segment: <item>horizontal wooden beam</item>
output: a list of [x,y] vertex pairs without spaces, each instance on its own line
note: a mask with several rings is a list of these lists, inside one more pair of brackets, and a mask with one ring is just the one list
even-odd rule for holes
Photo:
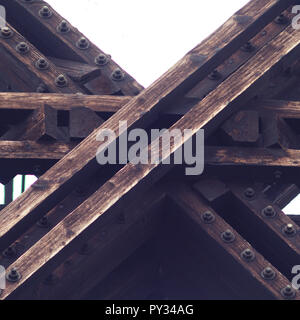
[[251,104],[247,105],[247,108],[251,109],[255,108],[257,111],[275,114],[277,114],[283,118],[293,118],[300,119],[300,103],[299,101],[295,101],[273,100],[259,100],[257,101],[256,101]]
[[[292,2],[288,1],[259,0],[251,2],[235,15],[209,38],[189,53],[179,62],[152,85],[143,91],[139,96],[135,97],[99,128],[112,129],[118,138],[123,132],[119,127],[119,121],[127,120],[128,128],[149,124],[163,109],[167,102],[176,101],[175,97],[187,91],[200,80],[207,76],[208,72],[239,48],[241,42],[246,41],[257,32],[257,28],[263,27]],[[123,168],[87,200],[56,226],[44,237],[43,246],[27,254],[13,265],[19,268],[25,268],[23,276],[19,282],[10,284],[1,297],[6,297],[58,254],[76,238],[87,230],[113,207],[130,195],[129,191],[134,190],[138,185],[145,186],[148,178],[153,183],[164,173],[164,169],[169,170],[171,166],[161,166],[157,164],[141,165],[134,165],[130,163]],[[73,188],[74,182],[80,180],[81,174],[86,173],[93,165],[97,165],[95,159],[97,152],[103,152],[108,146],[96,140],[97,130],[39,179],[46,188],[30,188],[14,202],[1,211],[0,216],[1,229],[0,247],[12,240],[18,230],[23,229],[33,216],[38,219],[45,210],[51,206]],[[233,101],[244,95],[247,90],[276,64],[282,60],[284,56],[298,48],[300,41],[297,31],[289,27],[261,50],[241,68],[237,72],[227,79],[214,91],[199,103],[171,128],[180,130],[191,128],[191,135],[196,133],[205,125],[222,112]],[[171,154],[182,145],[182,142],[171,146]],[[32,264],[32,256],[36,257]],[[219,51],[214,49],[219,45]],[[22,205],[23,211],[18,210]],[[184,138],[189,139],[190,135]],[[164,156],[169,157],[170,153]]]
[[9,160],[18,159],[38,159],[55,160],[59,160],[72,150],[76,145],[76,143],[69,143],[47,142],[21,141],[0,141],[0,161],[5,159]]
[[205,160],[206,164],[213,165],[222,165],[245,166],[245,165],[252,166],[267,166],[296,167],[300,167],[300,150],[288,149],[284,150],[282,149],[241,147],[205,147]]
[[110,112],[114,113],[131,100],[131,97],[125,96],[112,96],[106,95],[102,96],[77,94],[69,94],[25,93],[4,92],[6,93],[0,93],[0,111],[9,109],[14,110],[34,110],[45,104],[49,105],[53,108],[60,110],[70,110],[75,107],[84,106],[96,112]]

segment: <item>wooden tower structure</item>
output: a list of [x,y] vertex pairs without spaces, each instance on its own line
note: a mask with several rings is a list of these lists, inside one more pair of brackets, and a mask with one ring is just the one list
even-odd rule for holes
[[[40,178],[16,200],[4,206],[0,213],[0,264],[7,268],[7,288],[1,292],[0,299],[300,299],[300,293],[291,286],[292,268],[300,263],[300,237],[298,216],[287,216],[282,210],[299,192],[300,140],[300,87],[300,31],[292,27],[294,0],[252,0],[209,37],[188,53],[172,68],[149,87],[145,89],[43,0],[0,0],[7,11],[7,27],[0,29],[0,163],[0,181],[7,185],[16,174],[34,174]],[[182,165],[149,164],[99,165],[96,160],[97,150],[103,151],[106,145],[95,138],[101,128],[111,129],[117,136],[110,144],[120,141],[123,132],[119,128],[119,121],[127,121],[128,129],[141,128],[148,130],[153,128],[192,129],[192,134],[183,141],[173,141],[168,156],[172,156],[179,147],[201,129],[205,129],[205,170],[201,176],[186,176]]]

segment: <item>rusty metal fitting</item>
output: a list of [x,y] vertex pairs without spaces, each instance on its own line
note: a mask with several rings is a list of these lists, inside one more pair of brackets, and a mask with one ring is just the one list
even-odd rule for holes
[[246,52],[250,52],[254,51],[255,48],[254,47],[250,41],[249,41],[243,45],[240,49],[242,49],[240,50]]
[[210,224],[214,222],[215,220],[215,216],[212,212],[208,211],[207,211],[203,213],[201,217],[202,221],[207,224]]
[[6,258],[9,258],[10,259],[15,257],[16,255],[16,248],[13,246],[11,246],[9,247],[2,252],[2,256]]
[[37,226],[41,228],[48,228],[50,225],[48,218],[48,217],[45,216],[43,217],[37,222]]
[[67,78],[62,74],[58,76],[55,80],[55,84],[59,87],[66,87],[68,83]]
[[109,60],[107,56],[108,55],[103,54],[99,54],[95,59],[95,63],[100,66],[103,66],[107,64]]
[[252,250],[248,248],[244,250],[241,254],[241,256],[245,261],[250,262],[254,260],[255,258],[255,254],[253,250],[252,252]]
[[85,50],[89,48],[89,42],[85,37],[81,37],[76,43],[77,48],[82,49],[80,50]]
[[280,14],[280,15],[276,17],[274,21],[276,24],[283,25],[288,23],[289,19],[285,16],[282,14]]
[[292,288],[292,286],[288,285],[286,287],[281,290],[281,295],[286,299],[294,299],[296,295],[296,293],[295,289]]
[[57,31],[61,33],[68,33],[70,31],[70,27],[67,21],[63,20],[64,21],[61,21],[59,25],[57,27]]
[[217,70],[213,70],[208,76],[209,79],[212,80],[217,80],[221,79],[221,75]]
[[122,70],[118,68],[114,70],[111,77],[112,79],[112,80],[116,81],[120,81],[124,80],[125,76],[124,72],[122,72]]
[[21,54],[25,54],[29,52],[29,45],[28,47],[27,43],[23,42],[21,42],[17,44],[16,48],[17,52]]
[[250,188],[246,188],[244,192],[244,194],[247,199],[251,199],[254,198],[255,194],[255,190],[253,188],[249,187]]
[[266,207],[262,210],[262,215],[267,218],[274,218],[276,215],[276,210],[270,205]]
[[276,273],[275,272],[272,268],[268,267],[267,267],[261,272],[261,276],[266,280],[271,280],[275,278],[276,277]]
[[39,93],[45,93],[49,92],[45,84],[41,84],[37,87],[36,92]]
[[52,15],[53,14],[51,10],[48,6],[43,6],[39,11],[39,13],[40,17],[45,18],[50,18]]
[[36,63],[37,64],[35,64],[38,69],[43,70],[47,70],[49,67],[49,62],[44,58],[39,58]]
[[12,282],[17,282],[21,279],[21,275],[17,269],[15,268],[13,268],[7,273],[6,277],[7,281]]
[[284,226],[282,230],[283,234],[288,237],[292,237],[296,235],[297,231],[293,224],[288,224]]
[[2,27],[0,33],[0,34],[2,38],[6,38],[7,39],[12,37],[14,33],[13,32],[9,27]]
[[224,242],[229,243],[233,242],[235,240],[235,236],[233,232],[229,229],[226,230],[226,231],[221,234],[221,237]]

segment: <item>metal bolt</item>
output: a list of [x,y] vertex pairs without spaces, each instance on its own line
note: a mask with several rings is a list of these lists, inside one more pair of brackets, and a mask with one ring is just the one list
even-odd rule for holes
[[84,37],[81,37],[76,43],[76,45],[79,49],[84,50],[89,48],[89,44],[88,40]]
[[251,199],[255,196],[255,191],[254,189],[249,187],[250,188],[245,189],[244,194],[246,198]]
[[271,268],[270,267],[266,267],[261,273],[261,276],[266,280],[270,280],[274,279],[276,275],[275,271]]
[[282,230],[284,234],[285,235],[289,237],[291,237],[295,236],[297,232],[293,224],[286,224],[288,225],[284,226],[283,230]]
[[52,12],[49,7],[45,6],[44,6],[40,9],[39,14],[40,16],[44,18],[50,18],[52,16]]
[[38,226],[42,228],[48,228],[50,224],[49,225],[49,221],[47,217],[46,216],[42,217],[37,223],[37,227]]
[[64,33],[68,33],[70,30],[70,29],[69,25],[67,21],[63,20],[64,21],[61,21],[59,25],[57,27],[58,32]]
[[95,59],[95,63],[98,65],[102,66],[107,64],[109,59],[108,58],[105,54],[102,54],[98,55]]
[[228,229],[229,230],[227,230],[221,234],[221,237],[224,242],[229,243],[233,242],[235,240],[235,236],[232,231]]
[[274,208],[273,207],[269,205],[270,206],[265,207],[262,211],[263,216],[265,216],[267,218],[274,218],[276,216],[276,212]]
[[112,80],[117,81],[121,81],[123,80],[125,76],[123,72],[121,72],[123,71],[119,69],[115,69],[112,74]]
[[11,246],[9,247],[3,251],[2,255],[4,256],[2,257],[8,258],[12,258],[16,256],[16,251],[15,247]]
[[47,60],[43,58],[41,58],[37,60],[36,64],[35,64],[38,69],[43,70],[47,70],[49,68],[49,64]]
[[47,93],[48,91],[48,90],[45,84],[41,84],[37,87],[36,92],[41,93]]
[[211,72],[208,77],[210,80],[219,80],[221,78],[221,74],[216,70],[215,70]]
[[296,294],[296,291],[289,285],[286,286],[286,287],[281,290],[281,292],[282,296],[286,299],[291,299],[295,298]]
[[244,44],[241,48],[242,51],[247,52],[252,52],[254,49],[254,47],[251,42],[248,41],[248,42]]
[[16,268],[12,268],[8,274],[6,276],[7,281],[12,282],[16,282],[20,280],[21,279],[21,275]]
[[201,217],[204,223],[209,224],[214,222],[215,220],[215,215],[209,211],[205,212],[204,212]]
[[248,248],[249,249],[245,249],[241,254],[241,256],[245,261],[250,262],[254,260],[255,258],[255,254],[252,250]]
[[3,38],[11,38],[13,35],[13,31],[8,27],[2,27],[1,29],[1,33],[0,33]]
[[67,86],[67,82],[68,84],[66,77],[62,74],[58,76],[55,80],[56,85],[59,87],[63,87]]
[[280,179],[282,176],[282,172],[278,170],[274,172],[274,175],[275,179]]
[[25,42],[21,42],[17,44],[16,48],[17,52],[21,53],[22,54],[27,54],[25,53],[29,52],[29,47]]
[[282,25],[287,24],[288,20],[289,19],[282,14],[279,15],[279,16],[275,18],[274,22],[277,24],[278,24]]

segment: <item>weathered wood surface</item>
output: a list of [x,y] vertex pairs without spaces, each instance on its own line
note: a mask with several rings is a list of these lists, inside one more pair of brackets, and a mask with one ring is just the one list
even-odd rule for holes
[[[1,0],[0,4],[4,5],[7,9],[7,20],[21,30],[29,41],[34,41],[35,44],[43,49],[48,55],[62,59],[72,60],[89,64],[95,66],[95,60],[98,55],[104,53],[99,49],[81,33],[77,29],[67,22],[69,28],[69,32],[58,32],[57,28],[61,22],[66,20],[59,15],[51,6],[44,2],[31,2],[19,0]],[[109,80],[115,84],[116,92],[121,89],[124,95],[137,95],[143,88],[131,76],[123,71],[125,76],[123,81],[117,81]],[[100,67],[104,77],[111,80],[114,70],[121,68],[106,54],[107,63]],[[38,14],[41,8],[46,5],[49,8],[52,14],[50,18],[45,19]],[[76,44],[81,37],[86,38],[89,44],[87,48],[83,50],[78,48]],[[21,21],[16,17],[23,17]],[[114,92],[107,92],[108,95]],[[27,24],[26,28],[22,27]],[[58,46],[61,49],[57,50]],[[101,93],[101,88],[99,88]]]
[[48,139],[50,138],[56,140],[65,141],[69,141],[69,136],[68,132],[61,127],[58,126],[58,114],[57,110],[48,105],[45,104],[32,112],[32,113],[19,124],[13,125],[11,127],[5,134],[0,137],[1,140],[8,141],[18,140],[22,141],[26,140],[31,141],[35,141],[39,140],[43,138]]
[[[92,196],[53,229],[43,240],[43,250],[39,246],[35,246],[36,257],[33,265],[28,254],[18,261],[17,267],[24,265],[25,259],[29,265],[20,283],[22,283],[31,276],[41,267],[49,261],[73,240],[90,226],[110,208],[141,182],[145,182],[145,178],[157,169],[157,165],[142,165],[136,166],[128,164],[106,183]],[[172,127],[182,129],[191,128],[195,133],[229,105],[231,101],[235,100],[245,93],[245,91],[287,54],[299,46],[299,38],[297,32],[288,28],[261,50],[239,70],[220,85],[216,90],[197,105]],[[35,213],[37,217],[42,213],[38,210],[45,199],[54,193],[72,175],[81,170],[82,167],[95,157],[95,147],[100,145],[95,143],[96,133],[88,138],[78,147],[73,150],[69,155],[56,165],[43,176],[41,181],[49,180],[48,189],[36,191],[32,187],[17,200],[1,212],[2,232],[2,246],[5,242],[3,239],[8,239],[12,228],[28,215]],[[186,78],[191,72],[193,64],[189,65],[190,60],[188,56],[138,97],[133,99],[119,112],[104,124],[106,128],[112,128],[115,132],[119,119],[127,120],[130,126],[153,108],[158,106],[158,97],[162,98],[170,95]],[[12,221],[9,216],[14,213],[16,208],[23,203],[24,210]],[[7,294],[17,288],[19,284],[13,284],[7,289]],[[172,153],[181,145],[172,145]],[[156,170],[156,180],[160,175],[162,170]],[[45,249],[51,246],[51,252]],[[166,79],[169,86],[164,86]],[[260,73],[256,72],[259,67]],[[130,113],[134,110],[135,114]]]
[[262,113],[267,113],[276,114],[284,118],[292,118],[299,119],[300,117],[300,102],[298,101],[294,101],[274,100],[259,100],[249,104],[249,108],[254,109]]
[[7,160],[12,159],[46,159],[59,160],[72,150],[76,145],[76,143],[51,142],[45,142],[23,141],[0,141],[0,160],[7,159]]
[[[273,266],[258,252],[230,225],[225,222],[218,213],[208,206],[201,197],[194,193],[189,187],[181,184],[174,185],[169,187],[169,195],[173,201],[177,204],[181,211],[193,220],[192,221],[198,225],[199,229],[207,235],[207,241],[211,242],[210,248],[218,247],[228,256],[230,256],[230,261],[237,261],[235,277],[241,277],[241,283],[248,276],[244,273],[248,273],[249,280],[247,284],[247,291],[249,295],[256,294],[256,299],[260,294],[265,299],[271,299],[272,295],[276,299],[283,299],[281,292],[282,288],[290,284],[289,280],[286,278]],[[267,267],[271,267],[276,273],[276,278],[272,280],[264,280],[261,275],[262,270]],[[241,253],[246,249],[251,249],[255,254],[255,259],[251,263],[244,261],[241,257]],[[227,243],[222,240],[221,235],[225,230],[231,230],[235,236],[235,240],[231,243]],[[208,224],[203,222],[203,214],[210,211],[215,217],[215,221]],[[299,295],[297,293],[297,299],[300,299]],[[224,260],[223,264],[226,264],[226,260]]]
[[[249,241],[272,263],[287,277],[292,277],[291,271],[294,265],[299,264],[300,254],[300,239],[299,226],[293,223],[291,219],[281,211],[279,207],[268,200],[264,195],[262,191],[262,186],[244,183],[233,183],[227,183],[235,199],[231,201],[232,209],[228,202],[227,213],[223,212],[233,227],[238,226],[241,233],[248,237]],[[251,186],[255,192],[255,196],[248,198],[245,195],[245,190]],[[288,234],[284,232],[285,228],[290,225],[295,230],[295,234]],[[269,206],[273,209],[272,214],[267,215],[263,212]]]
[[54,58],[52,57],[48,57],[49,61],[50,59],[62,73],[66,74],[72,79],[76,82],[85,83],[94,79],[100,76],[101,76],[101,69],[100,69],[96,66],[92,66],[88,64],[75,61],[66,60]]
[[[51,92],[62,92],[66,93],[75,92],[83,92],[78,86],[74,84],[72,80],[66,76],[68,82],[66,86],[59,87],[55,84],[55,80],[61,73],[52,62],[47,60],[47,58],[43,55],[10,25],[7,26],[13,31],[13,36],[9,38],[0,37],[1,49],[2,58],[0,62],[2,73],[5,77],[11,88],[11,90],[25,92],[35,92],[41,83]],[[16,47],[20,42],[24,42],[28,45],[29,51],[25,54],[21,54],[17,52]],[[39,59],[43,59],[49,63],[47,69],[42,70],[36,67],[36,64]],[[18,77],[14,76],[18,73]]]
[[110,112],[114,113],[121,109],[124,105],[130,101],[132,97],[124,96],[111,96],[105,95],[99,96],[95,95],[71,94],[43,93],[20,93],[6,92],[4,93],[0,93],[0,111],[9,109],[14,110],[34,110],[42,105],[47,104],[56,109],[68,111],[77,106],[84,106],[96,112]]
[[300,166],[300,150],[288,149],[283,150],[281,149],[264,148],[230,147],[205,147],[205,160],[206,164],[215,165],[253,166],[267,166],[296,167]]

